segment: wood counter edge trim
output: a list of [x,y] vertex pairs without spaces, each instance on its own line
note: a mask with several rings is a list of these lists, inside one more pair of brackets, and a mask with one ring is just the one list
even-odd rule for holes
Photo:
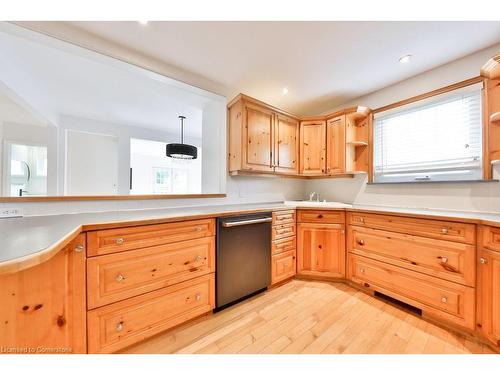
[[329,210],[351,212],[356,212],[385,215],[436,220],[440,220],[466,223],[496,227],[500,227],[500,222],[480,219],[421,214],[381,211],[365,209],[347,208],[309,207],[299,207],[291,206],[280,208],[267,208],[243,210],[237,210],[214,214],[204,214],[164,218],[144,220],[110,222],[97,224],[83,224],[71,231],[56,243],[41,251],[18,258],[2,262],[0,262],[0,274],[13,273],[36,266],[48,260],[63,249],[81,233],[89,231],[156,224],[211,218],[223,217],[238,214],[252,213],[289,210]]
[[134,200],[144,200],[177,199],[215,198],[222,198],[226,197],[226,193],[219,193],[215,194],[162,194],[140,195],[114,195],[92,196],[50,196],[16,197],[0,197],[0,203],[25,202],[41,202],[64,201],[91,201],[95,200],[99,201]]

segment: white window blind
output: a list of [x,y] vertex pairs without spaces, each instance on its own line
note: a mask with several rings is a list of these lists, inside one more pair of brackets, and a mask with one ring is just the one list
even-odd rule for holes
[[466,87],[376,114],[374,124],[374,182],[404,182],[427,181],[474,180],[482,179],[482,166],[481,83]]

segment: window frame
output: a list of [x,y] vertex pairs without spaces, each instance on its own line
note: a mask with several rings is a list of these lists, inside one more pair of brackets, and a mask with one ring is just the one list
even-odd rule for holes
[[373,146],[374,134],[374,115],[378,113],[386,111],[420,101],[429,98],[456,90],[479,83],[483,84],[481,91],[481,111],[482,143],[482,180],[471,180],[466,182],[479,182],[492,179],[490,162],[489,157],[489,151],[487,113],[487,100],[485,96],[486,89],[486,79],[480,75],[457,83],[446,86],[393,103],[372,110],[370,117],[370,141],[371,145],[368,181],[371,184],[411,184],[434,183],[455,183],[460,181],[447,180],[409,181],[387,182],[374,182],[375,160],[375,150]]

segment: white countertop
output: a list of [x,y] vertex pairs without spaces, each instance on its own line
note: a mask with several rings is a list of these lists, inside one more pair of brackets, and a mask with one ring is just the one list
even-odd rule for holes
[[400,207],[361,205],[349,205],[335,202],[323,203],[311,202],[313,203],[286,201],[273,203],[184,207],[161,209],[133,210],[104,212],[25,217],[0,220],[0,265],[4,262],[11,262],[47,250],[80,229],[91,230],[93,225],[98,226],[108,224],[110,228],[131,225],[140,225],[142,221],[168,222],[175,219],[224,216],[246,212],[260,212],[294,208],[317,209],[347,209],[400,214],[420,215],[470,220],[500,226],[500,213],[488,213]]

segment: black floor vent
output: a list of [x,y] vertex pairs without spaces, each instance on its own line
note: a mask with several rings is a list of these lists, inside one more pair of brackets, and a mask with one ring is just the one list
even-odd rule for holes
[[386,295],[379,292],[375,291],[374,296],[387,302],[398,307],[417,315],[421,316],[422,314],[422,310],[413,306]]

